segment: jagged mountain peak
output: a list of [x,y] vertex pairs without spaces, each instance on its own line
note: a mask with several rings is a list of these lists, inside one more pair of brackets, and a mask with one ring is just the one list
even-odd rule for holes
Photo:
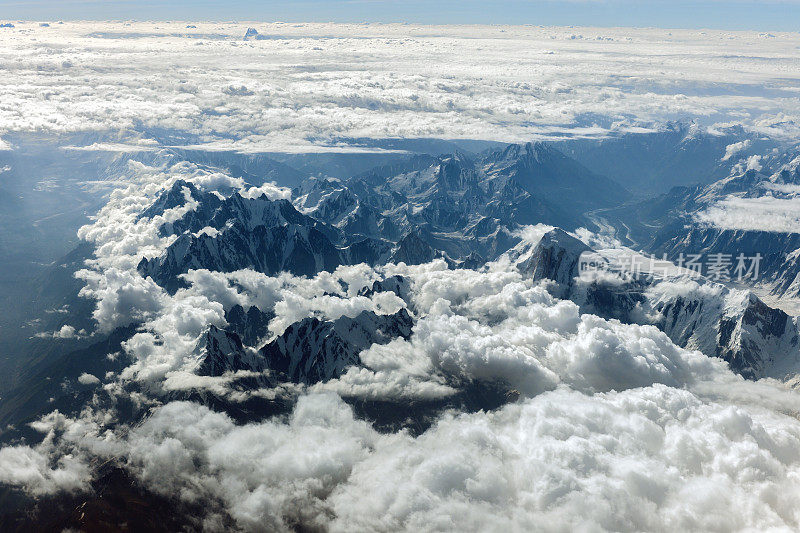
[[[191,269],[204,268],[226,272],[250,268],[272,275],[285,270],[300,275],[313,275],[322,270],[332,270],[345,262],[342,253],[330,239],[337,237],[337,230],[301,213],[287,199],[271,200],[267,197],[247,198],[235,193],[219,203],[202,204],[179,220],[164,228],[180,235],[160,256],[150,259],[143,259],[137,267],[143,276],[149,276],[173,292],[184,285],[179,276]],[[214,228],[214,232],[202,231],[207,227]]]
[[796,157],[792,162],[775,174],[772,180],[776,183],[790,185],[800,185],[800,157]]
[[451,153],[440,155],[437,158],[441,167],[444,167],[454,169],[469,169],[474,168],[477,160],[473,156],[462,151],[455,151]]
[[196,374],[206,376],[220,376],[228,372],[234,372],[243,370],[248,371],[260,372],[266,369],[253,350],[246,349],[239,336],[235,333],[210,325],[200,339],[195,350],[198,356]]
[[338,377],[348,367],[361,364],[359,353],[375,343],[384,344],[395,338],[409,338],[413,321],[407,310],[403,308],[393,315],[380,315],[370,311],[363,311],[354,318],[344,316],[332,321],[324,321],[314,317],[309,317],[291,325],[279,336],[261,349],[260,353],[270,368],[289,381],[305,383],[314,383]]
[[419,231],[411,231],[402,238],[398,243],[391,257],[391,262],[400,263],[404,263],[408,265],[416,265],[426,263],[431,261],[437,257],[444,256],[428,244],[428,240],[424,239]]
[[515,163],[525,159],[532,159],[537,162],[539,157],[545,154],[560,153],[556,149],[541,141],[536,141],[527,143],[509,144],[503,149],[491,152],[483,159],[485,163],[497,165]]
[[296,187],[292,189],[292,198],[298,198],[314,192],[323,192],[333,190],[342,187],[343,182],[338,178],[323,176],[313,176],[305,179]]
[[259,342],[265,339],[269,334],[269,323],[275,316],[273,312],[265,312],[255,306],[251,306],[246,310],[241,304],[236,304],[225,313],[225,318],[228,323],[227,329],[234,332],[239,335],[243,343],[249,346],[254,346]]
[[182,179],[178,179],[167,189],[160,194],[151,206],[146,209],[139,215],[139,219],[146,218],[152,218],[158,215],[162,215],[168,210],[185,205],[187,198],[187,191],[190,198],[197,201],[206,199],[204,194],[193,182]]
[[[504,150],[487,156],[483,161],[483,170],[490,180],[498,184],[506,183],[520,188],[535,197],[559,206],[565,211],[579,218],[586,211],[600,207],[617,205],[629,197],[630,193],[626,189],[610,178],[596,174],[575,160],[548,144],[539,142],[522,145],[511,145]],[[537,222],[552,223],[546,219]],[[555,221],[557,226],[561,222]]]
[[755,191],[758,185],[771,182],[771,178],[755,169],[749,169],[744,172],[734,173],[729,176],[704,187],[699,188],[696,196],[694,200],[695,202],[708,204],[723,199],[726,195],[747,193]]
[[401,275],[393,275],[381,280],[375,280],[371,286],[363,287],[357,295],[370,297],[375,294],[383,292],[392,292],[408,304],[410,304],[410,300],[411,288],[409,279]]
[[559,296],[565,297],[575,284],[575,279],[579,274],[579,263],[582,253],[592,251],[586,244],[559,228],[552,228],[541,233],[541,238],[536,242],[527,241],[522,243],[508,254],[522,274],[536,281],[547,279],[557,282],[559,288],[557,292]]

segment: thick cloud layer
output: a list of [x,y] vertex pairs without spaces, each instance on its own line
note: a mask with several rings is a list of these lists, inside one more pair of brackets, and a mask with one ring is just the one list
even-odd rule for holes
[[[366,396],[375,399],[414,399],[446,396],[453,393],[446,383],[478,381],[506,383],[525,396],[534,396],[563,384],[587,393],[623,389],[660,383],[681,387],[716,374],[724,365],[697,352],[688,352],[677,347],[655,327],[624,325],[589,315],[580,315],[578,306],[571,302],[554,300],[542,286],[533,286],[514,273],[439,270],[422,274],[422,284],[413,273],[408,274],[416,281],[414,297],[425,314],[418,320],[410,340],[397,339],[387,345],[375,345],[360,355],[367,368],[353,368],[340,379],[318,386],[347,395]],[[447,294],[452,300],[433,297]],[[432,300],[428,309],[424,302]]]
[[[246,24],[198,23],[189,30],[184,23],[69,23],[47,27],[25,22],[0,30],[0,64],[6,74],[0,82],[0,134],[9,131],[96,131],[124,129],[182,132],[176,143],[202,144],[212,148],[251,151],[322,151],[354,149],[345,139],[434,137],[525,141],[558,133],[596,135],[612,127],[631,127],[679,117],[700,117],[710,122],[741,122],[774,134],[796,134],[800,113],[796,89],[796,34],[763,34],[748,32],[519,27],[440,27],[399,25],[257,24],[257,30],[267,39],[243,41]],[[97,149],[151,149],[136,138],[120,143],[87,142]]]
[[[223,508],[245,530],[282,530],[298,523],[337,531],[562,530],[667,531],[681,530],[796,529],[800,524],[796,504],[800,466],[800,424],[795,418],[769,411],[760,405],[735,406],[725,399],[713,401],[696,392],[656,385],[627,391],[586,395],[563,387],[490,413],[446,415],[421,436],[377,433],[334,395],[304,395],[287,421],[277,420],[238,426],[226,416],[189,402],[167,404],[122,440],[110,439],[85,421],[72,421],[64,439],[74,454],[125,455],[130,469],[154,490],[193,502],[212,502],[203,524],[211,530],[220,528]],[[0,473],[4,482],[23,483],[34,491],[79,487],[87,477],[86,467],[68,455],[48,470],[45,463],[54,459],[51,446],[4,448],[0,454]],[[66,423],[50,417],[43,431]]]
[[660,386],[590,397],[563,389],[488,415],[480,414],[445,418],[432,430],[415,440],[387,446],[356,466],[348,482],[331,496],[339,528],[447,530],[562,530],[592,528],[611,530],[719,530],[795,526],[799,518],[792,502],[797,495],[798,456],[796,447],[799,436],[797,422],[755,415],[743,409],[704,402],[688,392]]
[[699,213],[696,218],[698,222],[722,229],[795,233],[800,226],[800,198],[776,198],[769,195],[757,198],[744,198],[730,197],[715,204],[704,211]]

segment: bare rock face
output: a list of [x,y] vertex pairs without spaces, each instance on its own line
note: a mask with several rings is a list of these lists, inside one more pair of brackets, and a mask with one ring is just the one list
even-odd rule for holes
[[333,321],[321,321],[315,318],[307,318],[288,327],[283,334],[262,348],[260,352],[270,368],[290,381],[310,384],[338,377],[347,367],[361,364],[359,353],[373,344],[384,344],[395,338],[410,338],[413,321],[405,308],[392,315],[379,315],[365,310],[353,319],[345,316]]
[[199,375],[210,376],[221,376],[227,372],[236,372],[242,370],[246,371],[261,372],[268,368],[254,350],[246,348],[237,334],[229,331],[223,330],[211,325],[199,344],[202,357],[200,364],[195,372]]
[[579,262],[582,254],[592,250],[581,241],[558,228],[554,228],[543,235],[541,239],[524,259],[517,264],[518,270],[535,281],[548,279],[556,282],[561,289],[560,294],[566,297],[575,283],[575,278],[579,276]]

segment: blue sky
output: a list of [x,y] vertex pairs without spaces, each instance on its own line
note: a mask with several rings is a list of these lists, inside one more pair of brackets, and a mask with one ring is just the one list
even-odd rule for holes
[[704,28],[800,31],[800,0],[708,0],[696,1],[676,0],[567,0],[553,1],[531,0],[446,0],[437,2],[374,0],[348,0],[255,1],[183,0],[160,1],[146,0],[62,0],[56,1],[34,0],[0,0],[0,18],[45,20],[58,19],[141,19],[300,21],[362,22],[477,23],[621,26],[650,26],[674,28]]

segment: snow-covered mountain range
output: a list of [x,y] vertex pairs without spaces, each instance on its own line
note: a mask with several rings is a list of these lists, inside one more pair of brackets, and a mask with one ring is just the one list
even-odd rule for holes
[[396,165],[382,167],[346,181],[324,178],[310,178],[292,192],[293,201],[260,196],[244,197],[236,191],[224,199],[179,180],[141,215],[147,218],[163,215],[167,210],[191,204],[193,208],[181,219],[161,225],[161,233],[178,237],[159,257],[141,259],[138,271],[173,291],[180,286],[180,275],[197,268],[228,272],[250,267],[267,275],[285,271],[298,275],[312,275],[320,271],[330,271],[341,265],[398,263],[421,264],[439,257],[475,264],[496,257],[520,240],[513,233],[523,225],[544,222],[574,229],[583,222],[582,212],[610,206],[627,196],[627,192],[613,181],[594,174],[546,144],[510,145],[474,159],[461,154],[440,157],[418,156]]
[[800,371],[800,319],[779,309],[769,307],[750,290],[730,288],[679,268],[667,273],[643,271],[639,273],[600,271],[603,275],[588,277],[581,270],[581,257],[594,256],[610,263],[622,253],[624,257],[640,257],[646,265],[646,258],[631,250],[609,249],[593,250],[576,238],[559,229],[552,229],[543,235],[538,243],[523,242],[508,253],[520,271],[538,280],[551,280],[556,284],[549,289],[558,297],[571,299],[581,306],[582,311],[628,323],[651,324],[663,331],[679,346],[700,351],[710,357],[721,357],[737,372],[751,379],[766,377],[790,380]]
[[[161,223],[159,233],[171,242],[158,256],[141,259],[137,271],[173,292],[191,286],[184,274],[197,269],[228,273],[249,269],[272,276],[282,272],[311,277],[346,265],[423,264],[442,258],[449,268],[483,268],[487,261],[508,260],[533,281],[550,280],[549,291],[556,297],[575,301],[584,312],[633,324],[651,324],[665,332],[677,345],[726,360],[732,369],[748,378],[773,377],[789,381],[800,368],[797,318],[759,298],[766,283],[775,295],[792,298],[796,275],[791,267],[800,247],[799,234],[789,230],[719,228],[702,216],[721,203],[734,199],[791,201],[800,187],[800,170],[787,155],[770,154],[770,165],[781,169],[771,174],[734,166],[730,176],[707,185],[677,188],[653,200],[634,204],[629,208],[607,208],[626,201],[628,193],[613,182],[596,175],[546,144],[509,145],[480,155],[415,156],[347,179],[312,177],[281,197],[250,193],[205,191],[188,181],[178,180],[140,215],[140,219],[162,217],[171,209],[189,209],[182,217]],[[414,318],[409,314],[379,315],[365,311],[355,317],[323,320],[309,316],[277,332],[267,332],[273,312],[239,306],[226,312],[229,330],[211,327],[199,343],[199,375],[220,376],[227,372],[250,371],[297,383],[316,383],[341,376],[349,366],[360,366],[359,352],[393,337],[409,338]],[[678,267],[666,277],[648,273],[634,277],[582,279],[579,264],[582,255],[594,252],[609,261],[621,254],[640,254],[619,244],[594,249],[569,231],[591,223],[584,212],[600,212],[612,218],[622,212],[636,214],[641,220],[629,235],[649,235],[648,249],[668,258],[682,254],[761,254],[761,278],[736,287]],[[713,136],[675,125],[663,135],[679,144],[720,142],[742,131]],[[361,290],[365,296],[390,290],[413,312],[407,281],[399,285],[392,278]],[[545,223],[555,228],[532,240],[524,237],[523,227]],[[653,146],[645,139],[647,150],[667,150]]]
[[665,256],[674,261],[681,257],[688,259],[691,255],[707,259],[720,253],[735,266],[739,255],[749,258],[758,257],[758,270],[750,276],[750,284],[774,299],[792,300],[800,296],[800,283],[797,257],[800,252],[800,234],[798,230],[800,199],[800,161],[793,151],[750,163],[751,168],[736,167],[730,175],[710,184],[675,188],[663,195],[625,208],[617,208],[603,215],[623,223],[627,236],[644,249],[660,257]]
[[[46,356],[0,407],[3,439],[19,454],[47,454],[67,446],[80,460],[115,459],[139,447],[124,439],[160,440],[163,430],[141,437],[154,413],[201,408],[254,432],[263,419],[320,419],[316,411],[302,411],[309,397],[331,395],[370,431],[425,439],[454,410],[465,416],[501,413],[546,394],[613,395],[659,387],[714,398],[744,391],[758,398],[763,386],[792,390],[800,381],[800,320],[789,305],[797,295],[800,248],[794,204],[800,194],[800,172],[790,149],[755,159],[747,152],[762,146],[751,138],[713,169],[728,176],[643,200],[558,150],[564,149],[588,161],[599,155],[579,142],[513,144],[481,152],[406,156],[346,178],[290,174],[283,186],[267,181],[283,169],[274,159],[168,150],[115,159],[109,172],[129,172],[133,176],[126,195],[115,194],[93,223],[82,230],[86,247],[61,269],[85,283],[80,294],[96,305],[48,337],[73,336],[76,348]],[[710,134],[675,126],[653,136],[609,142],[610,155],[640,142],[645,152],[678,150],[676,168],[688,165],[708,146],[738,139],[744,133]],[[759,275],[736,281],[693,270],[673,255],[760,254]],[[145,470],[133,456],[118,468],[93,474],[114,487]],[[57,431],[35,448],[23,444],[47,424],[79,424],[86,433]],[[36,486],[50,495],[70,479],[45,472]],[[243,515],[225,502],[222,521],[239,522]],[[135,497],[159,506],[158,494],[145,491]],[[59,309],[83,309],[64,296]],[[59,383],[45,378],[58,371]]]

